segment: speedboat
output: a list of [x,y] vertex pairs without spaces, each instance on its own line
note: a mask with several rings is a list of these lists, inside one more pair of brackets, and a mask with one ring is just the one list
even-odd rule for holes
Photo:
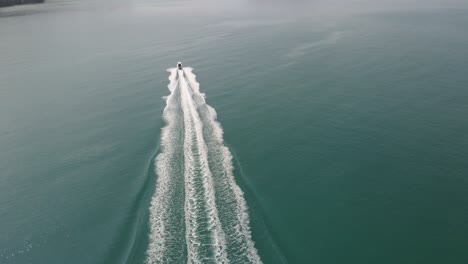
[[182,63],[180,62],[177,63],[177,68],[180,70],[182,70]]

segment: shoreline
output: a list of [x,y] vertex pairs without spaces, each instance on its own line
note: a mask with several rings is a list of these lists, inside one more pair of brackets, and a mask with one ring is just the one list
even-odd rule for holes
[[5,7],[7,7],[19,5],[36,4],[40,4],[45,2],[45,0],[0,0],[0,8]]

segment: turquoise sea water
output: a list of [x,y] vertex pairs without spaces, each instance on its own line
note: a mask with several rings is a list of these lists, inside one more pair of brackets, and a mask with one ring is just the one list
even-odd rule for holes
[[[234,168],[234,177],[249,208],[251,238],[263,263],[468,263],[468,164],[468,74],[468,9],[462,5],[457,8],[434,7],[381,9],[346,12],[294,12],[307,8],[299,6],[270,10],[259,3],[242,6],[200,6],[191,2],[136,2],[130,3],[95,4],[84,2],[58,2],[1,9],[0,15],[0,263],[143,263],[151,258],[151,214],[158,214],[150,204],[158,189],[155,159],[162,152],[161,129],[167,125],[163,119],[170,73],[165,71],[179,61],[192,68],[209,105],[215,109],[224,133],[222,138],[233,157],[231,164]],[[227,227],[231,201],[227,198],[220,206],[220,223]],[[192,117],[185,126],[197,128],[191,101],[177,105]],[[169,254],[187,259],[186,237],[177,236],[183,243]],[[181,212],[184,197],[176,194],[172,210]],[[206,129],[209,119],[200,114],[201,126]],[[167,168],[184,164],[175,160]],[[181,142],[182,134],[173,136]]]

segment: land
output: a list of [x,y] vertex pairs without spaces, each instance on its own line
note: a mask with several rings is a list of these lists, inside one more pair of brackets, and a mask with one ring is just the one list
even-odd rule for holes
[[43,3],[46,1],[44,0],[0,0],[0,8],[3,7],[5,7],[17,5],[32,4]]

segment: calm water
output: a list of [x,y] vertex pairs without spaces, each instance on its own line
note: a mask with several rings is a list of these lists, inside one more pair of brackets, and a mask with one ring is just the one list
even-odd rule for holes
[[[159,213],[150,205],[156,189],[155,157],[161,153],[161,129],[166,125],[162,117],[166,102],[162,98],[170,94],[167,68],[174,67],[177,60],[192,67],[208,104],[216,110],[224,132],[223,141],[233,155],[234,177],[248,206],[254,248],[264,263],[441,263],[468,264],[468,32],[468,9],[462,5],[458,9],[433,7],[352,12],[298,12],[303,6],[279,7],[282,12],[245,1],[237,6],[213,4],[206,8],[195,3],[148,1],[107,5],[82,2],[51,2],[38,6],[26,6],[2,9],[0,15],[0,263],[145,263],[151,245],[151,215]],[[183,244],[171,253],[187,259],[187,250]],[[178,108],[193,109],[190,100]]]

